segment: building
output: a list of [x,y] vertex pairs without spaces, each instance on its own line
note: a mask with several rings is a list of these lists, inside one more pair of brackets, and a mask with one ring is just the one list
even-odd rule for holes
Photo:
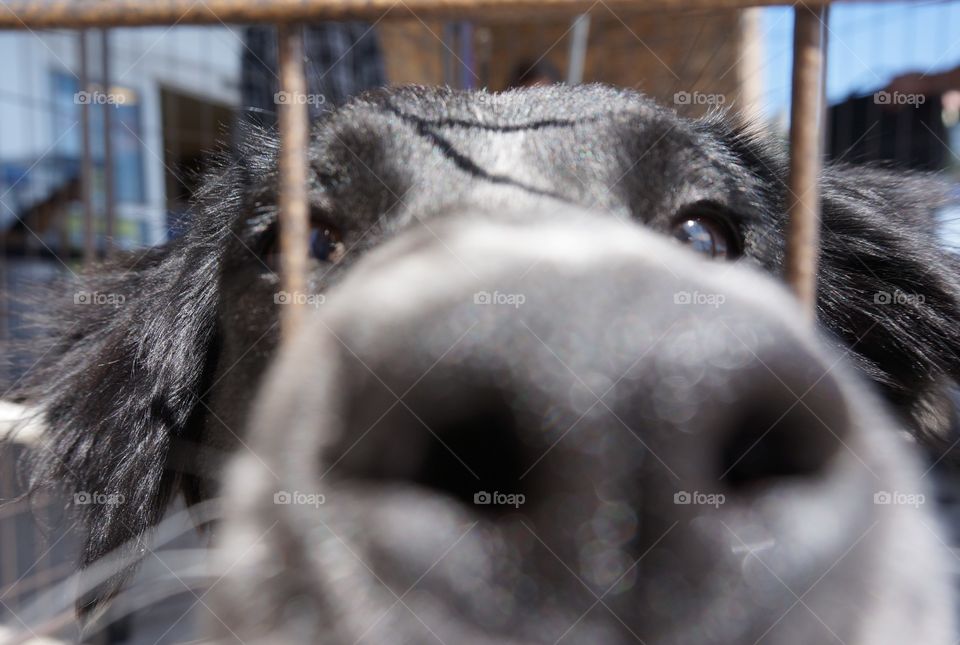
[[[80,36],[75,32],[0,33],[0,59],[7,61],[7,70],[0,79],[0,227],[7,232],[6,253],[41,254],[55,252],[62,258],[77,253],[82,246],[83,216],[81,181],[83,103],[89,105],[92,164],[92,204],[97,216],[105,209],[104,142],[104,112],[109,111],[116,221],[115,243],[122,249],[161,242],[182,213],[195,180],[190,177],[205,152],[216,147],[218,139],[228,138],[233,106],[239,105],[239,52],[243,45],[237,29],[181,27],[113,30],[109,32],[110,87],[103,88],[101,36],[98,31],[88,33],[88,66],[92,92],[81,92]],[[98,246],[103,247],[103,217],[96,217]]]

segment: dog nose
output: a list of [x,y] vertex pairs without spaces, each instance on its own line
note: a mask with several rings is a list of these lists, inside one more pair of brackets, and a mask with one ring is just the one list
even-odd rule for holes
[[[651,324],[643,320],[650,305],[642,287],[634,288],[635,297],[618,294],[619,307],[590,300],[613,276],[600,273],[577,286],[572,279],[564,281],[568,305],[547,306],[552,312],[453,301],[448,311],[427,310],[374,333],[386,341],[376,344],[342,331],[341,378],[351,385],[341,402],[345,435],[333,474],[351,478],[412,483],[460,501],[481,514],[517,511],[517,504],[497,500],[525,500],[525,504],[551,503],[567,494],[578,499],[605,481],[634,482],[636,495],[630,507],[652,506],[661,515],[685,514],[684,491],[745,495],[779,484],[819,478],[843,443],[848,421],[843,396],[826,363],[797,337],[748,306],[733,301],[690,318],[681,308]],[[641,481],[655,478],[658,491],[673,485],[681,503],[663,507],[643,498]],[[575,320],[584,313],[583,304],[598,320]]]
[[[640,470],[718,492],[818,476],[842,445],[847,423],[844,400],[827,364],[802,332],[771,312],[793,307],[773,288],[737,292],[721,277],[730,267],[707,262],[648,233],[593,231],[592,238],[576,226],[539,229],[526,245],[522,239],[531,229],[506,225],[468,224],[439,232],[442,242],[410,237],[385,252],[328,298],[334,310],[320,322],[335,338],[347,389],[341,402],[346,443],[336,469],[351,476],[408,481],[439,491],[483,511],[499,511],[492,493],[514,494],[534,504],[537,490],[556,491],[566,473],[581,473],[592,480],[622,471],[624,481],[641,478]],[[409,254],[408,245],[420,245],[419,254]]]
[[[336,337],[342,383],[349,383],[339,404],[344,441],[332,450],[333,472],[345,477],[409,482],[456,499],[482,514],[515,511],[521,498],[529,506],[582,497],[604,482],[634,483],[630,508],[650,507],[663,516],[686,514],[685,493],[742,494],[821,475],[842,445],[847,423],[845,404],[830,368],[803,334],[771,311],[792,306],[775,289],[733,290],[721,275],[731,268],[704,261],[647,233],[634,233],[627,242],[600,229],[587,236],[578,226],[540,228],[527,246],[522,239],[530,229],[507,225],[467,224],[437,233],[444,242],[410,238],[390,248],[328,298],[334,310],[321,318],[319,333]],[[642,498],[641,479],[658,478],[678,492],[678,503],[664,506]],[[412,255],[406,245],[421,245]]]
[[[286,491],[321,492],[325,502],[316,509],[271,505],[266,512],[317,543],[321,553],[345,551],[311,575],[357,580],[356,607],[378,604],[373,588],[417,589],[411,605],[432,627],[399,616],[402,638],[386,623],[371,628],[362,618],[342,642],[423,642],[440,623],[449,637],[477,628],[484,633],[509,633],[520,642],[633,642],[633,632],[652,643],[751,643],[770,631],[790,643],[795,617],[765,619],[769,607],[789,607],[797,599],[789,589],[804,589],[854,547],[845,539],[870,529],[862,492],[872,484],[856,465],[859,433],[851,433],[851,418],[870,418],[869,411],[848,412],[850,384],[821,353],[786,292],[745,267],[718,264],[635,226],[570,217],[535,225],[479,218],[458,218],[402,233],[354,265],[292,342],[284,347],[255,413],[256,454],[267,463]],[[618,620],[584,617],[600,601]],[[726,621],[728,612],[759,612],[757,620]],[[283,447],[267,440],[277,425],[285,427]],[[757,571],[745,558],[759,550],[766,568]],[[318,602],[317,616],[345,610]],[[728,631],[746,624],[760,626],[755,634]],[[836,603],[817,605],[818,615],[829,615]]]

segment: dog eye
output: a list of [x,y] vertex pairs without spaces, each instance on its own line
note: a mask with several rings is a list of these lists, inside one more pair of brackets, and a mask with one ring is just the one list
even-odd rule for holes
[[[346,255],[346,249],[342,235],[338,229],[324,223],[312,220],[309,234],[308,249],[310,257],[320,262],[329,263],[337,263]],[[262,257],[268,268],[272,271],[278,271],[280,266],[280,242],[277,228],[275,226],[269,231],[263,246]]]
[[340,233],[335,229],[328,226],[316,226],[311,229],[309,247],[310,255],[318,261],[336,263],[345,255],[345,248]]
[[693,250],[708,257],[719,259],[734,259],[738,254],[738,246],[735,237],[727,224],[711,216],[685,216],[674,225],[673,234],[676,239]]

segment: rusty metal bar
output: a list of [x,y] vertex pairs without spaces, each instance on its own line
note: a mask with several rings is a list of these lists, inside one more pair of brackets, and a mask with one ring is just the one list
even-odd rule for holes
[[305,99],[308,91],[304,69],[304,47],[302,25],[278,25],[279,70],[280,90],[278,105],[278,120],[281,143],[279,166],[280,179],[279,213],[282,289],[289,295],[281,302],[286,302],[281,318],[281,335],[287,339],[299,326],[305,314],[303,299],[307,291],[306,279],[308,263],[308,245],[309,235],[307,181],[307,148],[309,133],[308,103]]
[[96,256],[94,223],[92,197],[92,162],[90,112],[90,105],[94,98],[94,94],[91,90],[89,71],[88,32],[82,29],[78,34],[79,44],[79,91],[75,97],[80,106],[82,159],[81,164],[80,174],[83,215],[83,261],[86,266],[92,264]]
[[818,181],[822,164],[824,100],[823,91],[824,54],[822,44],[825,8],[799,4],[795,10],[793,76],[792,88],[790,143],[791,147],[788,206],[789,219],[785,268],[786,279],[812,321],[816,316],[816,282],[819,250],[820,198]]
[[[108,258],[112,257],[115,249],[115,224],[116,220],[112,141],[112,111],[115,107],[108,101],[104,101],[103,106],[104,185],[105,246],[105,253]],[[109,34],[109,30],[103,28],[100,32],[101,50],[102,84],[104,93],[109,93],[111,80]]]
[[[254,0],[107,0],[88,2],[73,0],[6,0],[0,3],[0,29],[27,29],[105,27],[188,24],[250,23],[255,22],[290,23],[321,20],[376,19],[389,12],[396,13],[398,17],[438,17],[459,18],[478,17],[486,20],[524,16],[567,15],[586,12],[596,3],[592,0],[405,0],[401,3],[391,0]],[[604,4],[613,10],[658,11],[677,9],[736,9],[757,6],[794,5],[790,0],[607,0]],[[811,7],[826,4],[831,0],[807,0],[806,4]]]

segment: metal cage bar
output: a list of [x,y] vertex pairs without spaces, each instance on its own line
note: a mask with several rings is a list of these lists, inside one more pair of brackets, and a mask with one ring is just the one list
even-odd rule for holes
[[[115,249],[114,239],[116,224],[116,214],[114,176],[114,165],[111,141],[112,137],[112,106],[105,103],[102,107],[103,128],[103,156],[104,174],[103,179],[105,224],[104,229],[105,255],[109,258],[113,256]],[[102,84],[104,92],[110,92],[111,77],[110,56],[110,37],[109,30],[103,28],[100,33],[101,62]]]
[[[322,20],[363,19],[376,20],[391,12],[400,17],[409,17],[412,13],[422,18],[432,17],[461,18],[472,16],[514,18],[520,15],[542,16],[549,13],[570,16],[588,11],[595,3],[591,0],[406,0],[398,5],[395,0],[214,0],[199,2],[192,0],[100,0],[93,2],[71,0],[6,0],[0,3],[0,28],[25,29],[68,28],[189,24],[211,24],[260,22],[287,23]],[[732,9],[779,5],[794,6],[797,2],[788,0],[608,0],[604,3],[611,8],[651,11],[702,9]],[[833,0],[804,0],[809,7],[829,4]]]
[[[96,253],[95,242],[95,224],[93,214],[93,189],[92,185],[93,177],[93,160],[91,150],[91,108],[89,99],[80,102],[81,120],[81,149],[82,153],[81,168],[81,198],[83,211],[82,240],[83,263],[88,266],[94,262]],[[80,73],[79,82],[80,90],[89,96],[91,89],[89,65],[89,35],[87,30],[81,30],[78,34],[78,54],[80,66]]]
[[813,8],[800,4],[795,10],[790,142],[790,173],[788,185],[788,228],[785,269],[786,278],[811,321],[816,316],[816,288],[819,246],[820,211],[819,176],[822,164],[824,100],[823,93],[824,54],[822,43],[822,32],[825,26],[826,9],[822,7]]
[[299,295],[306,293],[309,233],[307,194],[307,149],[309,133],[309,115],[306,101],[298,100],[308,92],[304,66],[304,47],[302,26],[298,24],[285,24],[278,27],[280,90],[289,100],[278,102],[278,119],[281,142],[279,165],[280,180],[279,193],[279,213],[282,289],[291,295],[281,317],[281,334],[287,339],[298,327],[305,313]]

